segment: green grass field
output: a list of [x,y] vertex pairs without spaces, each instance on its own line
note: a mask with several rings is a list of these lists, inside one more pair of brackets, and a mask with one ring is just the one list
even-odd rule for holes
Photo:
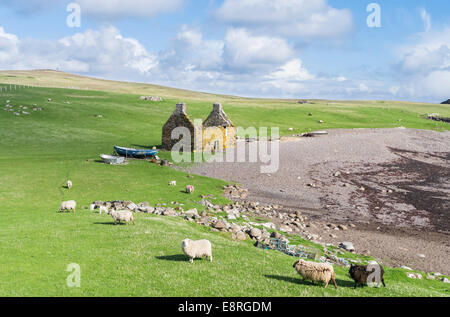
[[[292,265],[294,258],[274,251],[266,251],[253,247],[250,242],[235,242],[226,234],[211,232],[208,228],[176,218],[137,214],[135,226],[113,226],[111,217],[91,212],[86,207],[94,200],[119,200],[148,201],[153,204],[177,201],[189,207],[201,207],[194,203],[203,195],[212,194],[218,198],[217,203],[224,204],[228,201],[221,197],[222,188],[228,182],[197,176],[190,180],[185,173],[143,161],[133,161],[123,166],[108,166],[98,162],[100,153],[111,153],[114,145],[138,147],[160,145],[161,129],[178,101],[186,101],[191,117],[205,119],[215,101],[221,101],[226,112],[238,126],[279,126],[281,134],[287,135],[290,127],[295,128],[294,133],[317,129],[381,127],[404,127],[439,130],[449,129],[449,125],[423,119],[424,114],[436,112],[450,117],[450,106],[394,102],[334,102],[318,101],[314,104],[300,105],[292,101],[263,100],[211,95],[140,84],[106,82],[82,78],[62,73],[0,72],[0,87],[18,84],[58,87],[78,87],[91,89],[43,88],[20,88],[0,93],[0,214],[0,296],[284,296],[450,296],[448,284],[437,281],[408,279],[402,269],[385,268],[387,288],[374,289],[368,288],[354,290],[345,268],[335,266],[339,290],[330,287],[326,290],[319,286],[301,282]],[[187,237],[194,239],[207,238],[213,243],[214,263],[197,259],[192,266],[181,253],[180,242]],[[70,288],[66,286],[67,267],[71,262],[81,265],[81,288]],[[2,111],[7,100],[16,108],[20,105],[31,107],[36,104],[45,110],[15,117],[10,111]],[[57,213],[61,200],[77,200],[78,210],[76,214],[61,214]],[[166,100],[160,103],[139,101],[139,95],[163,96]],[[182,189],[188,184],[193,184],[197,191],[192,195],[183,194]],[[68,178],[75,184],[70,191],[62,187]],[[173,187],[167,185],[170,180],[176,180],[179,186]],[[168,153],[162,153],[162,157],[170,158]],[[104,118],[95,118],[100,113]]]

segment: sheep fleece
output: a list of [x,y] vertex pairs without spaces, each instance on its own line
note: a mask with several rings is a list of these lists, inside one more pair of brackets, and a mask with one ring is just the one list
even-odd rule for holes
[[332,265],[324,263],[320,263],[310,262],[302,260],[297,260],[293,266],[297,271],[303,278],[305,280],[317,281],[318,282],[320,281],[325,283],[325,289],[331,280],[336,289],[337,287],[335,280],[335,274]]
[[72,200],[70,201],[66,201],[61,203],[60,208],[60,212],[67,210],[73,210],[75,213],[76,207],[76,202]]
[[205,256],[208,257],[211,262],[212,262],[212,246],[210,241],[206,240],[201,240],[195,241],[188,239],[186,239],[182,241],[181,248],[184,254],[190,258],[190,262],[192,263],[194,258],[200,258]]
[[117,222],[118,221],[123,221],[127,224],[129,223],[127,222],[132,222],[134,225],[134,219],[133,214],[129,211],[114,211],[110,213],[112,214],[111,215],[114,220],[115,225]]

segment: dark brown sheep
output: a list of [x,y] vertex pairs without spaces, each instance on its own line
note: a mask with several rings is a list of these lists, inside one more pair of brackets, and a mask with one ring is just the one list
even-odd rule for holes
[[355,265],[351,264],[349,271],[350,276],[355,282],[354,289],[361,283],[363,287],[369,282],[378,283],[382,283],[384,287],[386,287],[383,276],[384,275],[384,271],[382,266],[378,264],[370,264],[365,266],[361,265]]

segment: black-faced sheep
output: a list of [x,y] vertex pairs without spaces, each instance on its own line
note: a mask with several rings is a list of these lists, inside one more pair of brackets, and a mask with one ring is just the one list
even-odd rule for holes
[[310,280],[313,282],[317,282],[321,281],[325,284],[324,287],[327,288],[330,280],[337,289],[337,285],[335,279],[335,274],[332,264],[311,262],[300,259],[293,264],[293,267],[297,270],[298,274],[302,276],[304,280]]
[[212,246],[210,241],[206,240],[201,240],[195,241],[188,239],[186,239],[182,241],[181,248],[184,254],[189,257],[190,264],[191,263],[193,263],[194,258],[198,258],[207,257],[211,263],[213,261],[212,254]]
[[382,266],[378,264],[370,264],[365,266],[361,265],[355,265],[351,264],[349,271],[350,276],[355,282],[354,289],[360,284],[364,287],[368,283],[375,283],[380,285],[380,281],[385,288],[386,287],[383,275],[384,275],[384,271]]

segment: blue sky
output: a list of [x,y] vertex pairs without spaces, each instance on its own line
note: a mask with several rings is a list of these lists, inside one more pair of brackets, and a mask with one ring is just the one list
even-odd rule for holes
[[[376,1],[381,10],[381,27],[368,28],[366,6],[375,1],[314,0],[102,0],[2,0],[0,4],[0,69],[33,69],[50,68],[95,77],[153,83],[188,89],[245,96],[291,98],[368,99],[408,100],[438,102],[450,98],[450,27],[448,23],[449,1],[390,0]],[[81,27],[69,27],[66,22],[68,14],[67,5],[72,2],[78,4],[81,10]]]

